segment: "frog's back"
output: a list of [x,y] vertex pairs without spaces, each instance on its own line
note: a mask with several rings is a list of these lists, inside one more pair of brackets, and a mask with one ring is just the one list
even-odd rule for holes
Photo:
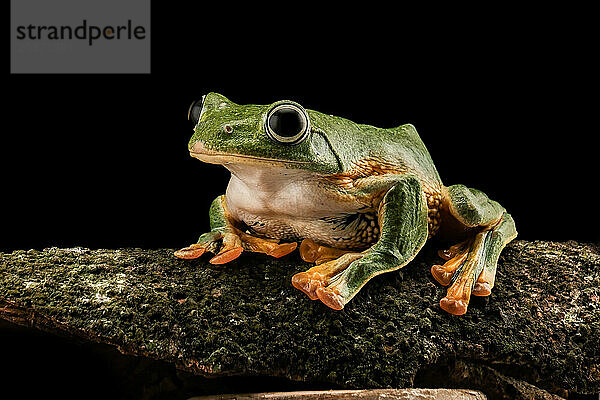
[[381,151],[382,158],[399,165],[403,166],[407,172],[415,175],[425,184],[432,186],[441,186],[441,180],[430,155],[415,128],[412,124],[405,124],[395,128],[385,129],[379,129],[380,136],[384,136],[384,142],[388,141],[392,144],[382,146]]
[[342,165],[342,173],[350,173],[354,170],[364,168],[363,175],[374,175],[392,173],[409,173],[418,177],[424,186],[437,187],[443,185],[428,151],[412,124],[406,124],[393,128],[380,128],[365,124],[355,124],[345,120],[348,124],[341,129],[335,129],[328,132]]

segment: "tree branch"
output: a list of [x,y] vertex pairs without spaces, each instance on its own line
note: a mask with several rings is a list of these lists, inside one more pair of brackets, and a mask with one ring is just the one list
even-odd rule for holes
[[507,246],[500,259],[496,284],[489,298],[472,298],[467,315],[458,317],[447,314],[438,305],[446,290],[430,278],[429,267],[440,262],[431,244],[403,270],[374,277],[342,311],[332,311],[319,302],[313,302],[291,286],[291,275],[310,267],[295,254],[279,259],[247,253],[223,267],[211,265],[206,260],[176,260],[170,249],[149,250],[133,249],[102,250],[70,249],[20,250],[0,255],[0,317],[14,323],[83,340],[111,344],[123,353],[167,361],[180,369],[204,376],[257,375],[279,376],[309,382],[330,382],[344,388],[458,387],[481,390],[492,398],[512,390],[523,398],[580,393],[599,393],[600,389],[600,254],[596,246],[569,242],[516,241]]

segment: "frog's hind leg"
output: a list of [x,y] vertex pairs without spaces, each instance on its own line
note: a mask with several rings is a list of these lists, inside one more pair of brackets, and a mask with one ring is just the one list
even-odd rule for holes
[[455,185],[447,188],[447,194],[445,198],[446,208],[454,219],[462,225],[469,236],[466,240],[439,253],[447,262],[443,265],[434,265],[431,270],[433,276],[441,284],[445,286],[450,285],[446,296],[440,302],[440,307],[451,314],[460,315],[466,313],[471,295],[480,296],[485,296],[489,295],[494,284],[497,261],[502,250],[517,234],[512,217],[496,202],[488,198],[483,192],[460,185]]

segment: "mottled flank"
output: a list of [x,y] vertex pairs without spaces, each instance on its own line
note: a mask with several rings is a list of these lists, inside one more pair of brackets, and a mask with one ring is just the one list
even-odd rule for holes
[[357,160],[351,163],[352,167],[348,171],[329,175],[325,179],[334,183],[338,186],[348,189],[352,189],[356,184],[356,180],[389,174],[404,174],[408,172],[408,168],[405,166],[398,163],[394,164],[378,158],[366,158],[364,159]]
[[412,173],[419,177],[422,183],[428,209],[428,238],[433,237],[439,230],[441,216],[440,211],[442,198],[441,189],[441,184],[439,181],[426,176],[399,163],[394,164],[378,158],[367,158],[352,162],[352,168],[346,172],[329,175],[325,179],[347,190],[353,189],[361,179],[369,179],[376,176],[391,175],[395,174],[400,175],[408,173]]
[[428,212],[428,238],[433,237],[438,231],[440,226],[441,216],[441,211],[440,213],[442,197],[441,193],[439,189],[432,189],[425,186],[425,194],[427,202]]
[[362,250],[367,248],[371,245],[376,242],[379,237],[379,227],[376,214],[368,212],[345,213],[332,217],[324,217],[319,220],[328,223],[333,231],[339,231],[340,235],[333,237],[337,248],[342,249],[358,249]]
[[131,249],[109,250],[68,249],[22,250],[0,255],[0,317],[15,323],[116,345],[121,352],[163,360],[181,369],[206,376],[241,375],[269,375],[311,382],[329,382],[343,388],[456,387],[481,390],[490,398],[551,398],[549,394],[600,393],[600,254],[597,246],[569,243],[515,241],[507,246],[500,259],[496,284],[490,297],[472,299],[468,314],[457,317],[442,311],[438,303],[447,290],[430,279],[429,266],[440,261],[436,254],[437,246],[429,245],[404,269],[374,278],[342,311],[333,311],[319,302],[311,302],[290,284],[291,276],[309,267],[295,254],[279,259],[247,253],[225,266],[209,265],[207,256],[196,260],[174,259],[172,249],[151,250]]

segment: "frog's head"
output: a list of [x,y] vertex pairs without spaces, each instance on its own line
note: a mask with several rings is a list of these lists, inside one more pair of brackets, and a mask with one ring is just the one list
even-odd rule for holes
[[209,93],[190,107],[188,117],[195,124],[194,133],[189,142],[189,150],[192,156],[205,162],[224,165],[233,164],[245,164],[257,166],[272,166],[308,170],[323,173],[337,173],[341,167],[339,158],[326,134],[326,130],[318,126],[324,123],[323,114],[304,109],[300,104],[292,101],[279,101],[269,105],[237,105],[218,93]]

